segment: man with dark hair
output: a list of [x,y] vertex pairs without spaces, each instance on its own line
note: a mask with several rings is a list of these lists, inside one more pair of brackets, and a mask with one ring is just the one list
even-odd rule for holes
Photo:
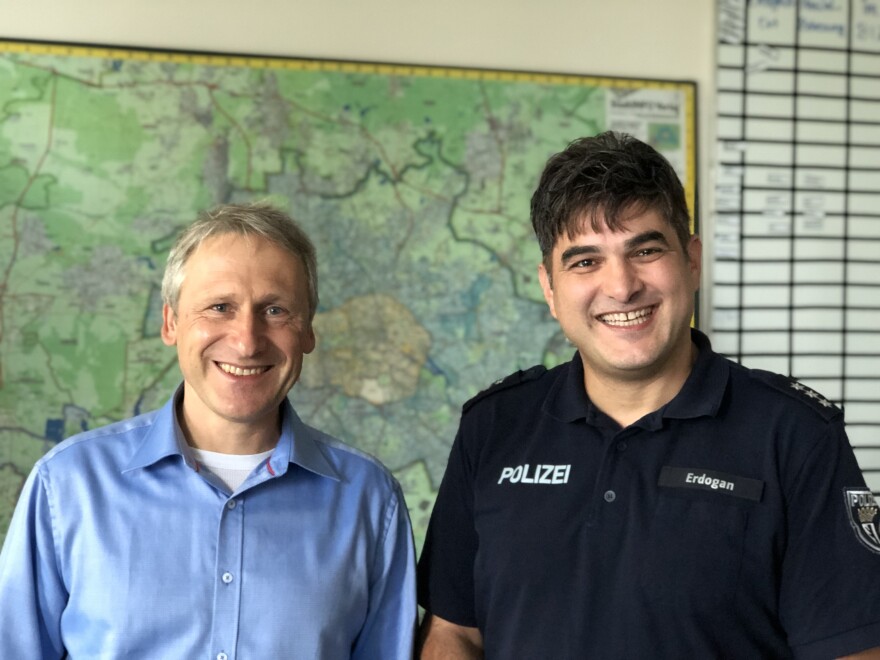
[[536,367],[506,378],[465,404],[419,564],[419,602],[427,610],[422,626],[422,658],[758,658],[880,656],[880,548],[876,504],[864,481],[844,431],[843,414],[827,400],[790,378],[742,367],[713,352],[706,336],[690,327],[700,276],[701,242],[691,233],[683,189],[670,164],[651,147],[629,136],[608,133],[575,141],[549,161],[532,200],[532,222],[544,257],[538,273],[549,310],[577,351],[571,361],[552,369]]
[[309,238],[284,212],[266,205],[226,205],[203,214],[180,235],[169,256],[164,277],[162,340],[176,349],[184,381],[162,409],[75,436],[57,445],[37,462],[25,485],[0,556],[0,659],[56,658],[234,658],[410,659],[415,626],[414,551],[408,515],[399,485],[378,461],[302,423],[286,397],[299,377],[303,359],[316,345],[311,323],[318,305],[316,253]]

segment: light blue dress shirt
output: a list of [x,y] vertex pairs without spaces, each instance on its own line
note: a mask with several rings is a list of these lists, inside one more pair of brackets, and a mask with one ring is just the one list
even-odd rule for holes
[[415,625],[414,550],[408,515],[398,483],[376,460],[302,423],[288,402],[284,406],[281,438],[270,459],[256,468],[234,494],[202,470],[190,457],[176,423],[173,398],[162,409],[70,438],[54,447],[35,466],[25,484],[0,557],[0,658],[22,660],[33,658],[123,658],[232,660],[361,658],[367,660],[410,659]]

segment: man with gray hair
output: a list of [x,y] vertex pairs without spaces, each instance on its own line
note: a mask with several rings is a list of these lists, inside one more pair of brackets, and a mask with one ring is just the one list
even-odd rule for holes
[[316,346],[312,323],[318,302],[315,248],[304,232],[284,213],[267,205],[226,206],[205,213],[184,231],[170,253],[163,282],[163,343],[176,347],[183,383],[162,409],[69,438],[48,452],[35,466],[24,487],[0,557],[0,657],[17,659],[70,657],[143,658],[410,658],[415,624],[414,549],[408,515],[399,485],[378,461],[302,423],[286,397],[300,375],[303,357]]

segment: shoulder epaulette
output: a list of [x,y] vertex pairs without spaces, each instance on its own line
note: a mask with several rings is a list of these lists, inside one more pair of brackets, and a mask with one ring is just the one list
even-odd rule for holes
[[462,411],[465,412],[476,403],[481,400],[500,391],[506,390],[526,382],[537,378],[547,371],[546,367],[541,365],[537,365],[525,370],[521,370],[496,381],[486,389],[482,391],[463,404]]
[[832,419],[842,413],[841,409],[823,395],[793,378],[762,370],[754,369],[750,371],[752,377],[763,382],[790,397],[806,405],[814,410],[827,420]]

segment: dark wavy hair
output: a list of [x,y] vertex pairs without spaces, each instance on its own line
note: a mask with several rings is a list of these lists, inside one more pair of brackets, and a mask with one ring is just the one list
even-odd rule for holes
[[565,232],[570,237],[576,234],[587,219],[595,232],[603,229],[602,224],[612,231],[619,231],[634,214],[657,211],[673,228],[683,247],[687,246],[690,235],[690,216],[682,184],[670,163],[652,147],[627,134],[609,131],[595,136],[577,139],[549,159],[531,200],[531,220],[541,251],[545,267],[551,272],[551,253],[559,237]]

